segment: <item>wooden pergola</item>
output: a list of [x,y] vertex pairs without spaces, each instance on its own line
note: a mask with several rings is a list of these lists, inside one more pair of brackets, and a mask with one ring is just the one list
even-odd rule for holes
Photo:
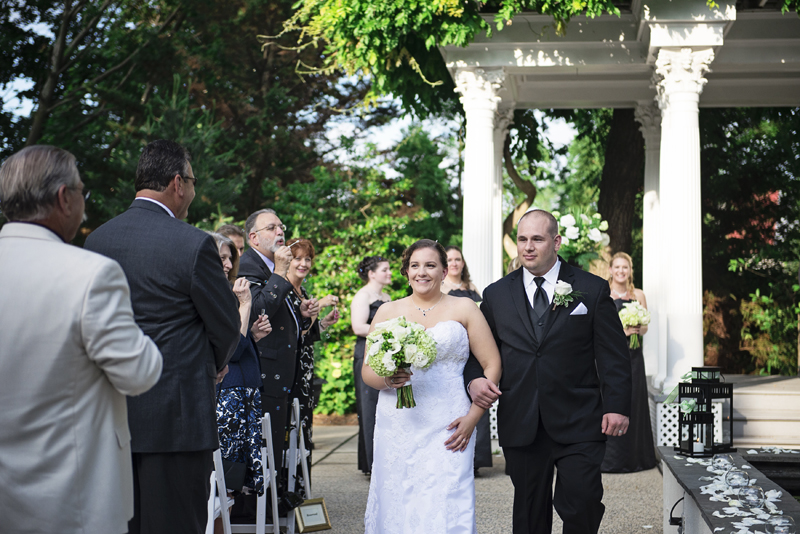
[[467,47],[443,47],[441,51],[461,97],[467,118],[464,179],[464,254],[477,285],[481,288],[502,277],[502,148],[515,109],[548,108],[634,108],[645,142],[643,288],[651,305],[652,321],[644,346],[646,370],[659,388],[672,388],[686,371],[703,363],[699,107],[800,106],[800,20],[795,13],[781,14],[774,0],[722,2],[711,10],[705,0],[637,0],[619,5],[622,16],[577,17],[568,24],[565,37],[555,35],[551,17],[534,14],[517,15],[510,25],[488,38],[483,34]]

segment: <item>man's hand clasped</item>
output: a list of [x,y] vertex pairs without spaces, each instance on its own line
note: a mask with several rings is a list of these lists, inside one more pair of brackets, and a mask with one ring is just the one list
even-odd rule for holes
[[496,384],[485,378],[478,378],[469,383],[469,392],[473,402],[479,407],[483,409],[489,409],[493,403],[497,400],[502,393]]

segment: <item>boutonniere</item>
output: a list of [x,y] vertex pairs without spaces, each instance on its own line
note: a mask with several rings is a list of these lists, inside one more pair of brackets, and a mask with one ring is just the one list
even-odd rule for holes
[[579,298],[583,296],[582,292],[573,290],[572,285],[562,280],[558,280],[555,287],[554,294],[554,301],[553,310],[555,310],[556,306],[562,306],[567,307],[575,298]]

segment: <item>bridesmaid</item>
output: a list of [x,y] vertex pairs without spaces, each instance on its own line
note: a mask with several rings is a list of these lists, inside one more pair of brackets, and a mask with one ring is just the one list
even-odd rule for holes
[[[478,304],[482,299],[475,285],[471,282],[468,268],[460,248],[456,246],[450,246],[445,249],[447,254],[447,276],[442,282],[442,292],[452,296],[469,298]],[[476,426],[477,433],[476,438],[474,462],[474,474],[477,475],[479,467],[492,467],[491,444],[490,411],[486,410]]]
[[[625,435],[617,437],[612,436],[607,439],[606,451],[601,470],[605,472],[626,473],[650,469],[656,466],[656,460],[650,421],[647,387],[642,348],[630,349],[630,356],[632,371],[632,401],[630,423],[628,431]],[[611,258],[609,283],[611,295],[619,312],[625,303],[635,301],[647,308],[644,292],[633,286],[633,269],[631,256],[623,252],[618,252]],[[647,326],[625,328],[626,337],[635,334],[644,335],[647,331]]]
[[392,298],[383,290],[391,284],[391,270],[387,260],[379,256],[371,256],[363,259],[358,266],[358,275],[365,284],[354,296],[351,305],[351,323],[353,332],[358,336],[355,348],[353,369],[355,377],[356,397],[359,426],[358,455],[358,468],[368,476],[371,472],[373,453],[373,439],[377,404],[379,391],[364,384],[362,375],[366,338],[372,321],[379,307]]

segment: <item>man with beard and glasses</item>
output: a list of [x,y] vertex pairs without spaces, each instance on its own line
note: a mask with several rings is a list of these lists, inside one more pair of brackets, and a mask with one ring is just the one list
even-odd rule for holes
[[312,318],[319,314],[319,303],[314,299],[305,300],[301,305],[299,315],[288,299],[294,288],[287,278],[290,264],[293,258],[290,248],[285,245],[285,227],[273,209],[262,209],[252,214],[246,219],[245,228],[250,246],[240,259],[239,276],[247,278],[251,282],[252,301],[250,325],[254,323],[260,315],[266,315],[273,327],[272,333],[259,341],[258,345],[263,385],[262,406],[263,413],[269,413],[272,424],[272,441],[276,451],[275,455],[278,459],[285,442],[285,428],[289,421],[290,408],[289,401],[291,390],[295,382],[301,333],[311,326]]

